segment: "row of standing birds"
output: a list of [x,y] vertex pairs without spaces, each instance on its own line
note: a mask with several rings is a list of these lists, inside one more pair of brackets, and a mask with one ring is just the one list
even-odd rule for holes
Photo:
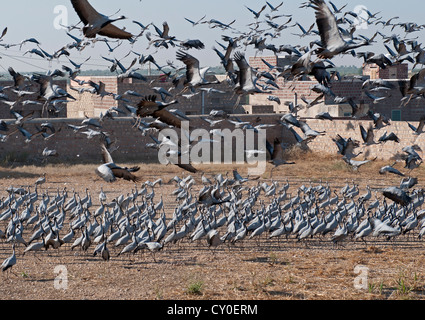
[[[20,103],[22,107],[28,104],[43,104],[44,110],[76,98],[52,82],[54,78],[69,74],[70,79],[80,84],[81,88],[72,88],[81,93],[87,91],[102,98],[112,96],[115,100],[125,102],[126,111],[113,106],[97,119],[83,119],[81,126],[67,125],[74,131],[85,135],[90,139],[98,135],[107,148],[111,143],[109,134],[102,130],[102,121],[121,114],[137,118],[134,125],[145,134],[168,127],[181,128],[181,122],[188,119],[178,109],[168,110],[170,106],[178,103],[176,97],[190,98],[201,90],[211,92],[214,88],[204,88],[219,82],[206,80],[207,68],[202,68],[199,60],[184,50],[192,48],[203,50],[200,40],[182,42],[176,56],[177,60],[185,65],[181,68],[177,67],[170,60],[166,70],[157,63],[153,55],[144,55],[130,50],[129,54],[136,54],[138,58],[134,59],[129,67],[124,67],[120,59],[101,57],[112,64],[111,71],[118,72],[119,79],[130,78],[147,81],[135,64],[152,63],[165,75],[179,93],[175,94],[156,86],[151,89],[162,98],[160,102],[155,95],[142,94],[129,90],[123,95],[107,91],[104,83],[87,82],[77,79],[82,67],[91,57],[87,58],[83,63],[76,63],[69,58],[73,49],[81,53],[87,45],[98,41],[108,43],[112,39],[129,40],[132,46],[146,33],[150,45],[158,49],[167,49],[180,41],[174,36],[170,36],[170,26],[165,22],[162,30],[152,23],[146,26],[136,22],[143,30],[138,37],[116,27],[113,23],[126,17],[114,19],[101,14],[86,0],[70,0],[81,22],[68,28],[68,34],[75,42],[65,45],[53,55],[41,50],[39,41],[34,38],[27,39],[16,45],[34,44],[39,47],[31,52],[51,61],[62,56],[67,56],[74,68],[64,65],[63,70],[55,70],[46,74],[37,73],[27,76],[18,73],[12,67],[8,70],[14,81],[14,85],[2,90],[11,90],[18,95],[17,101],[9,101],[4,93],[1,101],[8,104],[16,121],[9,123],[3,121],[0,131],[6,131],[0,138],[2,142],[15,132],[21,132],[28,144],[39,135],[48,141],[59,131],[48,123],[43,124],[34,134],[23,126],[30,115],[23,115],[16,111]],[[274,22],[283,4],[275,6],[268,2],[258,11],[247,8],[256,18],[248,33],[235,30],[232,23],[226,24],[217,20],[203,21],[205,17],[196,22],[186,18],[194,27],[208,23],[211,28],[219,28],[239,34],[235,37],[223,36],[225,53],[214,49],[226,71],[231,90],[240,98],[244,95],[263,93],[272,94],[275,89],[279,89],[275,82],[281,77],[296,84],[297,80],[309,76],[314,76],[318,83],[310,89],[322,95],[315,101],[302,100],[310,107],[326,96],[330,96],[340,103],[349,103],[353,110],[353,118],[359,118],[363,113],[355,101],[357,97],[338,97],[332,92],[331,83],[335,78],[327,71],[335,67],[331,60],[340,55],[349,53],[364,59],[364,63],[380,63],[379,59],[372,52],[356,53],[357,49],[377,43],[377,36],[381,37],[391,57],[384,56],[382,67],[408,60],[419,65],[425,62],[421,45],[415,41],[397,36],[386,36],[380,30],[370,39],[362,35],[355,36],[356,29],[349,16],[360,19],[358,15],[351,11],[344,12],[330,1],[330,7],[322,0],[312,0],[302,4],[302,8],[314,8],[318,30],[313,30],[314,25],[307,31],[298,23],[289,26],[290,21],[280,26]],[[269,71],[261,72],[250,66],[243,52],[237,48],[243,42],[245,47],[254,46],[257,51],[270,50],[277,54],[284,51],[295,59],[284,67],[272,65],[263,60]],[[320,35],[320,41],[311,42],[309,47],[283,45],[278,49],[265,43],[271,30],[275,32],[274,38],[279,37],[284,30],[294,27],[302,29],[301,37]],[[325,133],[311,129],[306,122],[297,121],[296,114],[301,105],[291,105],[289,115],[296,120],[285,123],[294,134],[298,142],[306,143]],[[412,76],[411,81],[399,83],[404,103],[423,96],[424,70]],[[369,26],[382,24],[384,29],[400,27],[408,34],[421,30],[424,26],[391,22],[397,18],[386,21],[367,10],[367,18],[362,18]],[[95,171],[108,182],[113,182],[118,178],[111,173],[118,170],[118,177],[126,177],[135,182],[134,169],[126,170],[109,161]],[[364,81],[363,88],[375,103],[386,98],[373,96],[371,92],[386,92],[395,86],[387,81],[369,81]],[[354,161],[359,154],[342,151],[343,159],[355,169],[369,161]],[[365,145],[373,144],[373,129],[366,130],[360,127]],[[412,169],[421,161],[420,157],[414,157],[409,154],[407,168]],[[58,150],[43,149],[43,157],[58,156]],[[127,103],[127,97],[139,97],[141,101],[134,107]],[[381,125],[383,120],[380,115],[370,111],[369,116]],[[197,171],[192,165],[179,163],[180,167],[192,173]],[[72,30],[80,30],[84,36],[84,40],[72,35]],[[38,92],[38,101],[27,100],[26,96]],[[158,35],[154,38],[147,30],[152,25]],[[397,53],[393,53],[386,43],[393,42]],[[7,34],[7,27],[0,37],[0,41],[5,41]],[[424,125],[422,121],[415,131],[419,135]],[[27,90],[34,84],[40,88],[34,92]],[[300,129],[305,136],[300,137],[293,127]],[[398,138],[388,134],[382,141]],[[318,114],[320,119],[329,119],[328,115]],[[346,142],[339,136],[338,147]],[[15,130],[9,132],[8,125],[16,126]],[[0,44],[5,48],[11,48],[11,44]],[[242,126],[243,121],[237,121],[235,126]],[[263,11],[267,20],[261,21]],[[279,15],[291,19],[293,15]],[[269,97],[271,101],[276,101],[275,97]],[[267,7],[271,12],[265,15]],[[248,123],[247,128],[255,127]],[[262,24],[269,28],[263,30]],[[216,120],[211,116],[210,122]],[[342,28],[348,24],[349,28]]]
[[[101,187],[99,194],[99,205],[94,205],[90,190],[86,189],[84,197],[74,190],[71,194],[66,188],[52,193],[47,190],[40,191],[43,182],[37,182],[33,191],[31,187],[7,188],[8,196],[1,199],[0,222],[5,226],[0,232],[0,238],[12,246],[13,253],[1,266],[4,272],[17,263],[16,246],[24,246],[22,256],[32,251],[36,257],[41,257],[39,251],[68,247],[109,260],[114,254],[131,256],[140,251],[151,251],[156,262],[155,254],[165,248],[172,248],[182,242],[189,243],[188,250],[196,243],[204,243],[205,247],[214,248],[227,243],[230,247],[238,243],[246,243],[253,239],[269,239],[292,238],[302,242],[315,237],[325,245],[330,241],[337,244],[351,240],[373,241],[380,236],[387,241],[406,234],[418,233],[420,239],[425,232],[425,210],[421,209],[425,199],[423,190],[412,190],[412,197],[400,198],[391,188],[376,190],[375,201],[369,185],[365,194],[361,195],[358,185],[348,183],[339,190],[331,188],[329,184],[293,186],[288,180],[284,183],[273,181],[269,184],[244,178],[235,170],[232,178],[219,174],[210,179],[204,176],[199,184],[191,175],[181,178],[176,176],[168,182],[176,187],[170,194],[170,203],[166,203],[161,195],[160,200],[155,199],[158,187],[163,188],[163,180],[159,179],[153,182],[147,181],[139,189],[137,185],[126,195],[122,194],[110,201]],[[383,198],[378,197],[378,192],[382,193]],[[259,242],[252,242],[255,247]]]

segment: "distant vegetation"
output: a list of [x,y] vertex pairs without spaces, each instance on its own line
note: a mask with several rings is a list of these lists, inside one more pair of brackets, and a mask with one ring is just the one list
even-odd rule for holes
[[[362,75],[362,69],[355,66],[342,66],[335,69],[342,75]],[[111,72],[107,68],[106,70],[87,70],[80,73],[81,76],[112,76],[116,74]],[[210,67],[209,74],[221,75],[225,73],[225,69],[221,66]],[[153,67],[151,70],[151,75],[159,75],[165,72],[175,71],[169,68],[164,68],[162,72]],[[148,75],[149,72],[148,69],[143,69],[139,71],[144,75]]]
[[342,76],[358,75],[362,75],[362,68],[361,68],[354,66],[340,66],[335,68],[340,74]]
[[[362,68],[354,66],[339,66],[335,68],[342,76],[351,75],[362,75]],[[109,69],[99,70],[85,70],[80,73],[81,76],[113,76],[118,74],[116,73],[111,73]],[[209,73],[218,75],[225,74],[225,69],[221,66],[210,67]],[[159,71],[153,66],[151,70],[151,75],[159,75],[165,72],[175,71],[170,68],[163,68],[164,72]],[[0,80],[11,80],[10,74],[4,72],[0,74]],[[148,75],[149,72],[147,68],[139,70],[144,75]],[[26,74],[30,74],[33,72],[27,72]]]
[[104,70],[91,70],[81,71],[80,75],[83,76],[109,76],[114,75],[110,72],[111,71],[106,69]]
[[[79,74],[82,76],[112,76],[117,74],[115,73],[111,73],[110,70],[106,69],[107,70],[89,70],[83,71]],[[150,72],[152,76],[153,75],[158,75],[170,72],[171,71],[173,75],[174,74],[174,70],[170,68],[164,68],[163,71],[160,71],[153,66]],[[211,67],[209,71],[210,74],[225,74],[225,71],[223,67],[219,66],[215,67]],[[148,75],[150,71],[146,68],[139,70],[140,73],[144,75]]]

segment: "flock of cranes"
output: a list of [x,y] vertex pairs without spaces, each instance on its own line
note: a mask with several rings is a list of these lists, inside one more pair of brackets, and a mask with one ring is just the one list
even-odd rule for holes
[[[244,178],[235,169],[232,176],[219,174],[197,180],[192,175],[176,176],[166,183],[162,180],[139,182],[126,195],[117,191],[105,193],[102,186],[96,193],[86,188],[84,193],[63,189],[52,192],[43,187],[48,183],[45,176],[37,180],[33,186],[7,188],[8,196],[2,198],[0,204],[0,241],[12,245],[12,254],[0,265],[3,271],[10,269],[22,259],[31,258],[31,254],[40,259],[53,250],[59,255],[66,255],[77,250],[105,261],[119,257],[136,257],[137,252],[150,252],[155,262],[157,255],[163,251],[209,248],[213,255],[219,246],[225,250],[239,250],[247,246],[261,246],[269,248],[278,246],[283,249],[296,242],[310,246],[321,245],[329,248],[350,243],[369,243],[413,240],[420,241],[425,233],[424,189],[416,189],[409,195],[398,198],[393,188],[373,188],[367,185],[364,193],[355,182],[348,182],[342,187],[332,186],[327,182],[314,183],[310,181],[300,186],[287,180],[272,180],[268,183]],[[410,182],[404,179],[399,187],[405,190],[411,188]],[[162,195],[164,186],[168,188],[166,198]]]
[[[203,188],[196,194],[193,189],[198,185],[192,176],[172,179],[177,188],[172,194],[176,199],[172,218],[167,217],[163,200],[155,201],[155,185],[163,183],[160,178],[154,183],[143,183],[141,191],[137,187],[142,178],[135,175],[140,167],[127,168],[117,165],[111,156],[113,145],[108,133],[102,130],[103,121],[121,115],[134,117],[134,127],[147,134],[169,127],[181,128],[181,122],[187,119],[176,109],[167,109],[182,97],[189,98],[201,90],[214,90],[210,86],[220,82],[207,78],[208,68],[201,68],[201,62],[188,50],[205,50],[205,45],[198,39],[182,41],[173,36],[167,21],[159,29],[153,22],[147,25],[134,21],[141,29],[140,34],[134,35],[113,25],[126,17],[111,18],[100,13],[86,0],[70,0],[81,22],[67,28],[67,34],[73,41],[51,54],[43,50],[38,39],[30,38],[17,44],[5,43],[7,28],[1,33],[0,44],[4,49],[31,44],[37,46],[24,54],[35,54],[48,61],[65,56],[72,65],[43,74],[22,75],[10,67],[8,71],[14,81],[13,87],[1,88],[1,102],[9,106],[15,121],[1,123],[2,141],[16,132],[22,133],[27,144],[40,135],[48,141],[60,132],[47,121],[33,134],[23,127],[32,114],[24,115],[15,110],[29,104],[41,104],[44,112],[58,112],[58,106],[76,99],[63,88],[53,83],[54,78],[67,76],[82,88],[73,88],[80,93],[87,91],[101,98],[108,96],[120,101],[126,98],[107,91],[104,83],[85,82],[78,78],[82,67],[91,57],[79,64],[70,59],[72,50],[82,53],[87,46],[106,42],[110,53],[114,53],[113,42],[128,41],[132,48],[126,56],[135,55],[129,67],[123,66],[122,59],[101,57],[111,63],[110,70],[121,79],[130,78],[147,81],[139,70],[147,63],[155,65],[174,85],[171,91],[152,85],[155,95],[128,91],[125,95],[141,97],[136,107],[126,104],[126,111],[113,107],[98,118],[85,118],[79,126],[67,124],[67,128],[86,135],[89,140],[99,136],[103,163],[95,171],[104,180],[111,183],[121,178],[136,183],[132,193],[120,196],[107,204],[102,190],[99,207],[93,205],[89,189],[83,198],[76,192],[70,195],[67,189],[54,195],[37,192],[45,180],[40,180],[34,188],[12,188],[1,202],[0,222],[5,224],[0,236],[12,245],[13,255],[2,263],[2,271],[8,270],[17,263],[16,247],[25,246],[24,252],[57,249],[70,244],[71,249],[90,250],[105,260],[111,259],[111,246],[120,255],[146,250],[156,253],[162,249],[182,241],[196,242],[205,239],[208,246],[217,247],[226,243],[234,244],[265,236],[269,238],[296,237],[300,242],[312,238],[327,239],[337,244],[350,239],[366,241],[371,237],[383,237],[388,240],[417,231],[421,238],[425,230],[423,220],[424,191],[412,189],[418,182],[416,178],[406,177],[399,186],[380,189],[375,201],[369,186],[366,194],[359,197],[359,187],[354,183],[338,193],[327,185],[293,187],[296,192],[289,198],[289,183],[280,186],[277,182],[252,184],[252,179],[243,178],[235,171],[233,178],[216,176],[213,181],[202,176]],[[396,17],[386,21],[369,11],[364,23],[394,30],[400,27],[406,34],[405,38],[395,35],[389,36],[378,30],[372,38],[356,34],[356,26],[347,16],[360,17],[352,11],[344,12],[332,3],[330,8],[324,0],[311,0],[302,4],[300,8],[313,9],[317,20],[307,31],[299,22],[292,23],[292,15],[278,14],[283,4],[275,6],[268,2],[258,11],[248,8],[255,20],[246,33],[235,29],[234,22],[224,23],[214,19],[186,20],[196,28],[205,24],[237,36],[222,35],[225,46],[218,42],[224,51],[213,48],[226,72],[229,91],[240,97],[257,93],[271,95],[276,88],[276,80],[281,77],[296,87],[297,80],[312,76],[318,81],[310,89],[322,95],[315,101],[303,100],[309,108],[327,95],[341,103],[349,103],[353,110],[353,120],[363,115],[354,97],[337,97],[332,90],[332,81],[339,81],[337,72],[327,71],[335,68],[332,58],[347,54],[363,59],[365,63],[376,63],[384,67],[406,61],[419,65],[425,64],[424,53],[420,43],[407,37],[425,27],[411,23],[395,23]],[[283,67],[266,64],[270,71],[262,72],[250,67],[241,46],[254,48],[257,52],[270,51],[277,55],[284,52],[292,56],[294,62]],[[276,124],[284,126],[294,134],[300,145],[327,133],[311,129],[307,122],[298,118],[296,110],[303,106],[292,106],[289,113]],[[180,68],[171,61],[161,67],[152,54],[145,55],[132,50],[145,37],[156,51],[178,47],[175,58],[184,65]],[[333,139],[343,160],[356,170],[370,160],[357,161],[359,141],[338,136]],[[423,99],[425,74],[423,70],[412,76],[410,82],[399,82],[405,108],[414,99]],[[270,40],[283,39],[283,31],[292,28],[300,28],[299,38],[320,35],[320,40],[313,41],[307,46],[266,44]],[[365,146],[374,144],[373,130],[392,125],[384,117],[371,111],[367,115],[375,122],[371,129],[360,128]],[[402,149],[409,174],[423,163],[417,144]],[[373,95],[380,88],[395,89],[389,82],[368,80],[362,85],[366,93],[376,103],[386,97]],[[282,159],[282,142],[277,138],[267,146],[274,166],[290,164]],[[220,110],[211,113],[205,120],[217,129],[221,121],[233,121],[229,115],[223,115]],[[380,36],[389,55],[358,51],[377,42]],[[379,142],[400,141],[393,133],[386,133]],[[262,125],[234,121],[235,127],[254,128]],[[189,173],[198,173],[191,164],[176,163]],[[424,125],[422,121],[418,127],[410,126],[419,139]],[[16,101],[9,101],[7,93],[9,89],[17,95]],[[389,166],[381,169],[380,173],[399,173]],[[57,155],[57,151],[44,149],[44,157]],[[27,95],[38,93],[37,101],[27,100]],[[328,114],[317,114],[318,119],[332,120]],[[83,38],[72,34],[74,30],[81,31]],[[289,19],[282,24],[275,22],[281,18]],[[154,148],[164,142],[155,139]],[[300,129],[305,137],[300,136],[295,129]],[[269,100],[278,101],[277,97],[269,96]],[[388,46],[392,41],[395,51]],[[155,36],[149,30],[155,28]]]

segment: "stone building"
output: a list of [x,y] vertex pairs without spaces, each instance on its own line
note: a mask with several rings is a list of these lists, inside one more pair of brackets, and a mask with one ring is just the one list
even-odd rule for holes
[[396,64],[392,66],[388,66],[384,69],[380,68],[377,64],[364,64],[363,67],[363,76],[369,76],[371,80],[382,79],[407,79],[409,74],[409,69],[408,64]]
[[[117,100],[110,96],[105,96],[102,98],[96,95],[87,92],[80,94],[71,88],[82,88],[75,82],[71,80],[68,91],[75,95],[77,101],[68,104],[68,118],[81,118],[85,115],[92,117],[97,117],[111,107],[117,107],[125,111],[125,103],[135,107],[143,96],[152,95],[156,95],[158,100],[161,100],[161,96],[152,88],[161,88],[175,96],[182,89],[174,89],[171,81],[164,77],[152,76],[146,76],[147,81],[143,81],[136,79],[120,79],[114,76],[110,77],[84,77],[80,76],[78,80],[91,81],[98,84],[102,81],[105,85],[105,91],[119,95],[123,99]],[[211,110],[217,109],[226,111],[232,113],[235,105],[237,102],[237,98],[232,89],[227,83],[224,77],[216,76],[208,76],[209,81],[218,79],[221,83],[207,86],[205,88],[212,88],[216,90],[212,92],[204,91],[197,89],[198,94],[189,98],[185,95],[190,93],[190,91],[186,92],[182,95],[176,97],[178,104],[174,107],[188,115],[198,115],[209,114]],[[174,97],[165,96],[165,101],[170,102]],[[90,88],[90,85],[86,84],[82,87]],[[137,95],[128,94],[129,92],[136,93]]]
[[[355,77],[339,81],[333,81],[330,88],[336,97],[352,98],[365,115],[369,111],[378,112],[395,121],[416,121],[425,114],[425,99],[413,99],[409,101],[409,97],[404,97],[401,89],[409,80],[408,64],[400,64],[381,69],[372,65],[365,66],[363,79]],[[284,114],[290,112],[289,105],[296,106],[300,104],[303,108],[297,112],[300,117],[309,118],[315,117],[319,112],[327,112],[335,118],[344,118],[352,116],[352,107],[347,103],[336,104],[334,97],[327,95],[318,101],[318,104],[306,109],[306,102],[312,102],[321,95],[311,89],[318,82],[313,78],[308,77],[300,81],[285,81],[281,76],[275,81],[279,88],[272,91],[272,94],[256,94],[251,96],[248,104],[243,107],[248,114],[271,113]],[[382,100],[375,100],[368,96],[363,84],[366,78],[375,79],[384,79],[393,84],[391,90],[371,93],[377,97],[386,97]],[[250,57],[250,66],[260,71],[270,71],[263,61],[264,60],[272,65],[283,66],[287,63],[287,58],[273,56],[273,57]],[[280,102],[271,101],[270,96],[279,98]],[[409,104],[405,105],[408,100]]]

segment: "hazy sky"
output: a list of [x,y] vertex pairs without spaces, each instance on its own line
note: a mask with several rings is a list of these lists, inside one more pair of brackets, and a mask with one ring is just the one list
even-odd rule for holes
[[[114,1],[110,0],[90,0],[91,4],[101,13],[111,15],[120,10],[119,15],[125,15],[129,19],[115,23],[136,35],[141,29],[131,21],[136,20],[146,25],[152,23],[160,27],[165,20],[171,27],[170,33],[181,40],[192,39],[201,39],[205,44],[205,50],[191,50],[190,53],[199,58],[202,66],[217,66],[221,62],[211,48],[218,45],[215,41],[221,41],[221,35],[238,36],[229,30],[211,29],[205,24],[194,27],[184,19],[185,17],[195,21],[206,15],[205,20],[215,19],[227,23],[237,19],[233,27],[239,31],[245,32],[250,29],[247,25],[255,21],[253,15],[245,6],[258,11],[266,2],[255,0],[234,1],[216,0],[212,1],[194,0],[161,0],[157,1],[137,0]],[[52,53],[73,40],[66,35],[66,30],[57,30],[54,26],[54,22],[63,17],[68,18],[68,24],[73,24],[79,21],[70,1],[60,0],[20,0],[9,1],[2,5],[0,24],[0,30],[8,26],[8,32],[2,43],[18,43],[27,38],[36,38],[41,44],[41,48],[48,52]],[[80,62],[90,56],[92,57],[85,69],[104,69],[108,67],[108,63],[101,59],[100,55],[121,58],[131,50],[145,54],[153,54],[159,63],[164,65],[167,60],[175,61],[175,49],[167,50],[161,49],[156,53],[154,49],[147,50],[148,42],[144,36],[133,46],[127,41],[110,56],[104,43],[97,43],[94,48],[87,48],[81,53],[71,49],[71,59]],[[417,0],[406,0],[402,2],[394,0],[382,1],[367,1],[361,2],[352,0],[338,1],[333,1],[338,7],[348,4],[344,10],[353,10],[360,5],[367,7],[372,13],[380,11],[384,21],[398,15],[398,22],[421,22],[422,14]],[[49,69],[59,68],[68,61],[63,58],[49,63],[34,55],[29,54],[23,55],[27,50],[36,48],[35,44],[27,43],[20,51],[18,46],[8,49],[0,48],[0,66],[3,71],[11,66],[21,71],[45,71]],[[293,14],[293,22],[298,22],[307,29],[315,22],[313,8],[299,9],[303,1],[284,1],[284,5],[280,8],[278,14]],[[300,44],[305,45],[317,39],[316,35],[301,39],[290,34],[300,32],[299,28],[292,28],[283,31],[280,38],[267,41],[276,45],[289,44],[293,45]],[[372,26],[367,30],[358,30],[356,34],[372,35],[377,29],[388,35],[395,33],[404,36],[404,32],[399,27],[392,32],[390,28],[385,28]],[[335,61],[339,64],[352,64],[358,61],[349,57]],[[409,37],[423,37],[423,31],[414,33]],[[282,24],[288,20],[283,17],[274,21]],[[378,51],[383,48],[370,47],[364,50]],[[264,18],[264,14],[271,12],[268,8],[261,14],[260,21]],[[257,55],[273,55],[269,50]],[[74,30],[72,34],[81,38],[80,32]],[[272,5],[278,5],[281,1],[271,0]],[[67,8],[68,15],[63,15],[62,8]],[[254,51],[248,50],[247,55],[255,55]],[[134,56],[130,56],[125,62],[133,60]],[[154,28],[150,28],[151,33],[155,34]],[[242,52],[246,47],[241,47]]]

